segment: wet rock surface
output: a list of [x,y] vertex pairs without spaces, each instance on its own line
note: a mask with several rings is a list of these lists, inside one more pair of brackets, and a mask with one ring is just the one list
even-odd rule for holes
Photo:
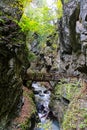
[[[35,72],[40,72],[38,71],[45,72],[58,71],[58,56],[59,58],[58,53],[59,44],[58,41],[58,36],[57,31],[55,35],[53,34],[52,36],[48,36],[50,37],[46,39],[48,40],[43,42],[45,43],[40,43],[38,36],[36,37],[34,36],[35,39],[32,39],[31,41],[31,45],[29,47],[30,53],[36,58],[34,59],[32,58],[31,64],[29,69],[31,72],[31,70]],[[26,41],[29,42],[29,40]]]
[[[60,61],[61,59],[60,66],[60,71],[66,72],[67,73],[71,73],[76,75],[80,75],[80,73],[78,72],[85,73],[87,72],[87,71],[84,72],[85,69],[86,71],[86,43],[87,39],[86,32],[87,31],[86,24],[86,16],[87,12],[86,6],[86,2],[85,0],[81,1],[75,1],[71,0],[69,3],[65,4],[64,5],[64,15],[60,22],[59,21],[60,37]],[[84,5],[85,2],[85,7]]]
[[76,94],[77,95],[78,93],[81,89],[81,83],[80,79],[78,82],[78,79],[70,78],[72,79],[61,79],[61,81],[56,84],[52,91],[52,93],[50,105],[51,108],[55,117],[59,120],[60,128],[62,130],[62,124],[64,120],[64,117],[69,105],[73,100]]
[[[55,116],[52,111],[49,107],[51,93],[52,92],[43,85],[41,85],[42,83],[38,82],[35,83],[35,81],[32,85],[34,94],[35,96],[36,107],[37,109],[38,115],[40,122],[38,122],[34,130],[41,130],[39,129],[44,130],[44,129],[53,130],[59,130],[59,126],[57,118]],[[44,84],[48,84],[44,82],[43,83]]]
[[22,92],[23,94],[22,87],[22,82],[21,73],[23,69],[23,66],[25,61],[23,61],[24,56],[23,52],[25,47],[24,43],[25,37],[24,39],[24,34],[20,32],[20,28],[18,26],[15,22],[15,20],[19,20],[22,14],[22,12],[19,8],[20,4],[17,8],[15,5],[18,5],[18,1],[14,0],[10,1],[11,0],[1,0],[0,3],[0,130],[7,130],[11,120],[16,116],[17,116],[22,106]]
[[[60,72],[68,74],[72,74],[76,76],[81,76],[81,78],[85,78],[86,80],[87,70],[87,56],[86,52],[87,48],[87,26],[86,16],[87,12],[87,1],[85,0],[70,0],[70,1],[63,5],[64,13],[63,17],[59,22],[59,28],[60,34],[59,32],[60,38],[60,57],[59,70]],[[81,92],[79,96],[80,99],[78,99],[76,98],[79,92],[75,95],[75,97],[71,100],[70,101],[70,97],[68,97],[69,105],[65,103],[67,98],[66,92],[64,95],[61,95],[64,97],[58,96],[57,99],[53,99],[58,101],[54,101],[59,105],[55,105],[54,110],[56,114],[57,112],[55,110],[58,110],[60,114],[59,115],[58,114],[59,118],[60,123],[61,121],[65,123],[63,123],[63,128],[60,129],[67,130],[76,130],[81,129],[85,130],[87,126],[86,125],[85,123],[84,123],[87,118],[87,116],[85,120],[85,117],[81,117],[81,113],[84,113],[82,109],[81,108],[81,103],[80,101],[81,99],[83,103],[82,104],[86,104],[86,99],[85,101],[86,96],[84,93],[84,102],[81,96],[82,95],[83,95],[82,91],[79,91]],[[67,90],[68,89],[65,89],[61,91],[63,92]],[[67,111],[67,113],[65,116],[64,111]],[[84,87],[83,83],[82,86]],[[86,89],[85,92],[87,92]],[[68,112],[67,110],[68,107]],[[78,115],[77,117],[75,116]],[[71,91],[70,93],[72,93]],[[78,114],[79,112],[80,114]],[[83,123],[82,121],[83,119]],[[59,98],[60,97],[62,98]],[[57,109],[58,108],[60,109]]]

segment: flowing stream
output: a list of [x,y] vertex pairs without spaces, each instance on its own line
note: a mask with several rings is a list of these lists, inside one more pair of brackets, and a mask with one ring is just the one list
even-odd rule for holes
[[59,130],[59,126],[58,121],[57,121],[49,107],[51,93],[46,87],[42,85],[38,82],[35,83],[35,81],[32,85],[35,97],[36,106],[37,108],[38,114],[40,121],[40,123],[38,123],[34,130]]

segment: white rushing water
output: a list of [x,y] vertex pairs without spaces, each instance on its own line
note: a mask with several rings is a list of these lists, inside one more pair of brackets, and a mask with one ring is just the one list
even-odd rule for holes
[[38,113],[39,118],[41,122],[37,124],[37,127],[33,130],[59,130],[59,125],[56,119],[55,121],[53,118],[53,114],[50,110],[49,107],[51,92],[46,88],[44,88],[46,87],[40,84],[41,83],[35,82],[37,83],[33,83],[32,85],[35,97],[35,100]]

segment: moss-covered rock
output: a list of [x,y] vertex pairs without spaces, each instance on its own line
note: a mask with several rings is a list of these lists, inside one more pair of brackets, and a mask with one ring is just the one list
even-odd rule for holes
[[82,130],[86,130],[87,128],[87,88],[85,85],[70,104],[68,109],[64,117],[63,128],[63,130],[79,130],[77,129]]
[[33,92],[25,87],[23,87],[23,98],[24,102],[23,100],[23,106],[18,117],[16,118],[15,119],[12,123],[11,129],[14,130],[26,130],[29,129],[27,130],[31,129],[30,130],[34,128],[37,116],[36,106],[35,106],[33,98],[34,98]]
[[55,87],[52,94],[52,98],[51,101],[50,106],[52,109],[54,114],[57,118],[59,120],[60,126],[61,127],[62,127],[63,119],[64,121],[64,116],[66,112],[66,111],[68,108],[69,103],[72,101],[76,94],[80,91],[81,87],[80,81],[77,80],[77,79],[71,78],[73,79],[62,79]]
[[27,53],[25,52],[26,48],[25,44],[24,46],[25,41],[25,37],[23,33],[21,33],[20,29],[16,23],[15,21],[19,20],[21,18],[22,12],[22,5],[18,4],[19,2],[19,0],[1,0],[0,3],[0,130],[7,130],[8,128],[8,126],[13,118],[18,114],[18,110],[21,109],[22,99],[22,80],[21,75],[23,68],[23,66],[26,61]]
[[67,79],[62,79],[61,82],[58,83],[55,88],[55,94],[57,98],[61,98],[62,97],[70,101],[72,101],[72,100],[76,94],[77,93],[78,93],[81,88],[80,81],[75,80],[77,79],[73,79],[69,82],[68,83]]

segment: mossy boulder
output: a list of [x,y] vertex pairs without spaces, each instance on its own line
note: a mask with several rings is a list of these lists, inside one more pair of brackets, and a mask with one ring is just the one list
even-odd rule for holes
[[57,118],[59,121],[60,126],[62,126],[63,120],[64,120],[64,116],[68,108],[68,106],[78,92],[80,91],[81,87],[81,82],[77,80],[79,79],[70,78],[72,79],[60,79],[62,80],[58,83],[57,84],[54,89],[52,94],[51,103],[50,101],[50,106],[54,114]]
[[66,113],[64,117],[63,126],[63,130],[87,130],[87,90],[86,86],[82,88],[80,92],[76,95],[74,99],[70,104]]
[[72,101],[72,100],[76,94],[77,93],[78,93],[81,88],[80,80],[79,82],[77,79],[73,79],[73,77],[70,82],[66,79],[62,79],[61,82],[58,83],[55,87],[55,94],[57,98],[62,98],[62,97],[70,101]]

